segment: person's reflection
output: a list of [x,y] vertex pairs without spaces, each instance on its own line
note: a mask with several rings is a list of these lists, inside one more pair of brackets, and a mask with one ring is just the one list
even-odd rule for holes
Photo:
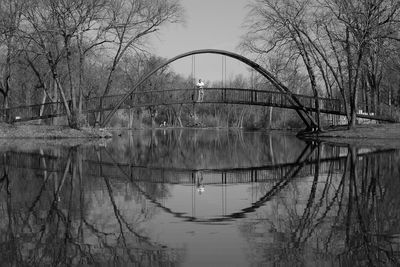
[[196,188],[198,193],[201,194],[205,191],[205,189],[203,183],[203,175],[202,171],[196,171],[195,174]]

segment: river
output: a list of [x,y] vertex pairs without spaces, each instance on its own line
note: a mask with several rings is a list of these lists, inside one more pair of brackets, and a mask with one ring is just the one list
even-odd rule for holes
[[400,264],[400,174],[400,151],[393,149],[378,149],[370,147],[353,147],[302,141],[289,133],[246,132],[229,130],[192,130],[163,129],[151,131],[117,131],[110,141],[98,144],[68,147],[13,146],[1,149],[0,180],[0,260],[3,264],[13,266],[226,266],[396,266]]

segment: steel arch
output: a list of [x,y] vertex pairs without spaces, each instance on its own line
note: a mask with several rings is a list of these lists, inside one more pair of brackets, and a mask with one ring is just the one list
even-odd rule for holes
[[176,56],[168,60],[157,67],[144,76],[129,92],[125,94],[111,111],[106,117],[103,122],[100,123],[100,126],[104,127],[126,99],[142,84],[151,76],[159,70],[177,60],[183,58],[194,55],[201,54],[217,54],[227,56],[236,59],[249,66],[265,77],[268,80],[280,91],[288,96],[289,100],[293,105],[297,105],[299,107],[296,111],[309,130],[313,128],[317,125],[315,121],[293,93],[287,87],[274,77],[271,73],[261,66],[253,61],[243,56],[229,51],[214,49],[201,49],[184,53]]

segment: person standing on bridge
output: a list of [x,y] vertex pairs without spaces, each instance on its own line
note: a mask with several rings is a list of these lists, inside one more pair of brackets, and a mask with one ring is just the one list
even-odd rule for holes
[[196,186],[197,192],[200,194],[202,194],[205,190],[203,183],[203,175],[202,171],[195,171],[194,176],[195,176]]
[[198,102],[202,102],[203,101],[204,93],[204,88],[205,84],[203,83],[201,79],[199,79],[198,83],[196,85],[197,88],[199,89]]

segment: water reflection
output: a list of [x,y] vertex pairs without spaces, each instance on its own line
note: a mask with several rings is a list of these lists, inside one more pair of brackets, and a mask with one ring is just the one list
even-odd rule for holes
[[[140,200],[144,198],[127,184],[112,182],[110,177],[98,177],[94,179],[88,179],[84,176],[82,152],[73,147],[68,152],[65,158],[48,155],[29,153],[31,161],[20,161],[22,157],[27,157],[23,153],[7,152],[3,153],[1,188],[1,262],[18,266],[27,265],[47,266],[65,265],[98,264],[122,265],[136,263],[140,265],[150,265],[173,264],[178,263],[182,254],[182,249],[172,249],[153,241],[148,238],[142,224],[150,220],[155,211],[155,207],[147,206]],[[125,195],[120,192],[125,190],[130,193]],[[132,202],[140,205],[127,206]],[[27,165],[35,166],[30,169]]]
[[148,133],[124,133],[105,146],[63,148],[26,151],[22,148],[2,152],[0,171],[0,213],[1,262],[13,265],[77,265],[92,264],[154,266],[188,266],[213,264],[224,265],[271,265],[275,264],[318,265],[326,264],[351,265],[399,265],[400,233],[398,223],[400,199],[399,170],[400,152],[395,150],[377,151],[373,149],[360,149],[301,142],[292,136],[222,131],[157,131]]
[[[269,204],[270,209],[257,212],[255,217],[247,218],[241,222],[240,229],[250,246],[248,252],[254,260],[260,263],[279,263],[323,265],[328,262],[343,266],[371,266],[390,265],[397,266],[399,262],[399,231],[397,219],[400,214],[399,183],[399,151],[370,152],[360,156],[355,148],[350,148],[345,158],[344,167],[336,170],[333,168],[325,174],[321,169],[322,164],[319,160],[315,167],[314,175],[309,177],[307,182],[291,184],[285,197],[272,199]],[[318,146],[318,155],[320,160],[320,152],[321,146]]]

